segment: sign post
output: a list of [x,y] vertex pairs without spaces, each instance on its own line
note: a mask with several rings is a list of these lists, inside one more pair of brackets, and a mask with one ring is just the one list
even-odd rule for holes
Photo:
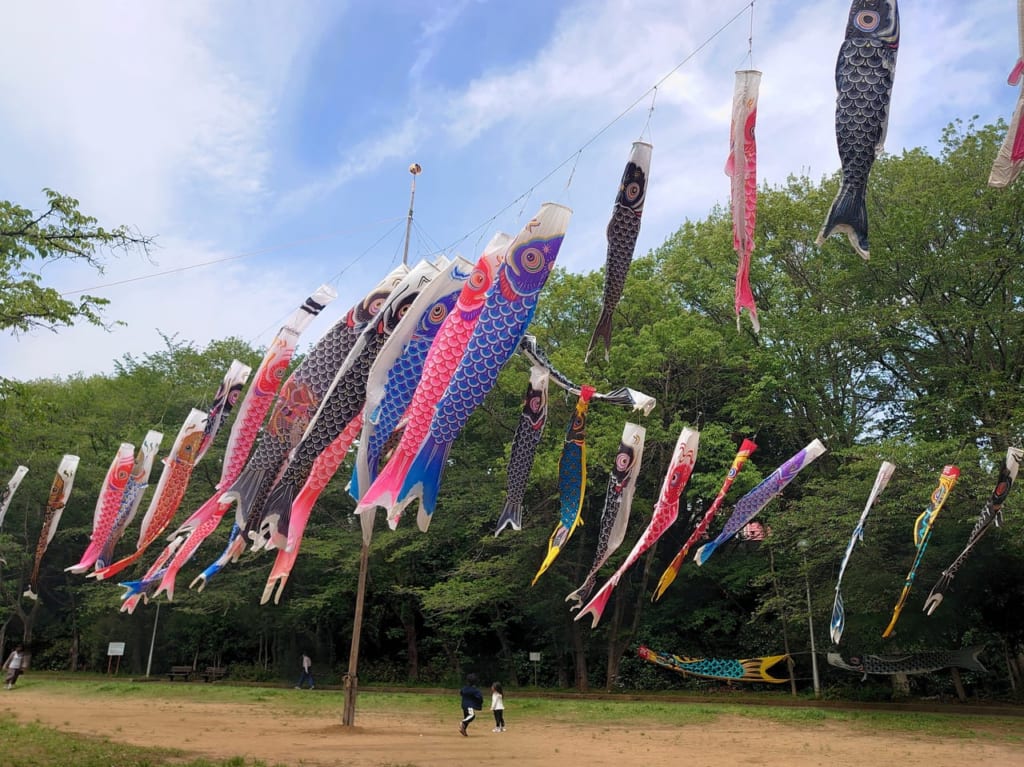
[[[108,645],[108,676],[111,672],[111,665],[114,664],[114,674],[118,674],[120,659],[124,654],[125,646],[126,642],[110,642]],[[115,665],[113,660],[116,656],[117,660]]]
[[537,674],[539,665],[541,658],[541,652],[529,652],[529,659],[533,665],[533,686],[537,687]]

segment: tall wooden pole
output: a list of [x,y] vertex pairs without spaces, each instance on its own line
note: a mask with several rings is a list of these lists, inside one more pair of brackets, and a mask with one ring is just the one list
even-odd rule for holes
[[[348,668],[344,681],[343,726],[354,726],[355,718],[356,700],[358,692],[358,665],[365,596],[369,551],[373,522],[376,516],[376,510],[370,510],[368,519],[363,520],[363,528],[355,610]],[[407,261],[414,204],[416,176],[422,172],[422,168],[417,162],[409,165],[409,171],[412,176],[410,201],[404,245],[403,264],[407,265]]]
[[[356,701],[358,689],[358,663],[365,594],[365,588],[368,565],[369,541],[364,537],[362,541],[354,620],[349,659],[348,670],[344,680],[344,697],[343,726],[354,726]],[[375,510],[368,513],[375,514]]]

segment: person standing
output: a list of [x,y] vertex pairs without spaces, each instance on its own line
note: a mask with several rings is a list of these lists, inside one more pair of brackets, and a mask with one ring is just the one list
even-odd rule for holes
[[311,669],[311,660],[309,656],[304,653],[301,659],[302,672],[298,681],[295,687],[297,689],[301,689],[304,683],[308,680],[309,684],[309,689],[315,689],[314,680]]
[[476,711],[482,710],[483,704],[483,697],[481,692],[477,686],[477,676],[474,674],[468,674],[466,680],[466,684],[460,691],[463,718],[460,723],[459,728],[459,732],[464,736],[468,736],[467,729],[468,725],[476,718]]
[[17,680],[23,672],[23,668],[25,664],[25,660],[23,652],[23,646],[19,644],[14,649],[3,664],[2,669],[7,671],[5,679],[5,689],[9,690],[13,688]]
[[503,687],[500,682],[494,682],[491,687],[492,696],[491,699],[491,709],[493,713],[495,721],[495,726],[492,732],[505,732]]

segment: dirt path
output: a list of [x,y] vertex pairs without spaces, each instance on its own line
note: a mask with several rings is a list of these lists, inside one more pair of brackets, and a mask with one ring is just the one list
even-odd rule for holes
[[713,722],[680,726],[655,724],[625,727],[603,723],[579,726],[532,722],[517,726],[511,711],[507,733],[492,733],[490,713],[485,713],[471,726],[468,738],[458,735],[455,718],[404,720],[392,715],[373,712],[359,713],[356,728],[341,727],[338,715],[269,715],[267,706],[184,701],[156,698],[106,699],[92,708],[79,699],[28,685],[10,692],[0,691],[0,709],[25,722],[37,721],[65,732],[105,736],[117,742],[181,748],[194,757],[225,758],[240,755],[264,760],[268,765],[358,767],[451,767],[457,765],[548,767],[562,763],[592,767],[653,767],[682,764],[692,767],[733,767],[739,765],[763,765],[784,767],[891,765],[902,767],[939,767],[983,764],[987,767],[1021,767],[1024,763],[1024,746],[990,742],[983,737],[962,740],[893,732],[867,733],[835,723],[792,725],[725,715]]

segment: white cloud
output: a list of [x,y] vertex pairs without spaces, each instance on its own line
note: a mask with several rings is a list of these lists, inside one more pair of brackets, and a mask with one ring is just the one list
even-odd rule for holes
[[[467,60],[463,87],[443,83],[431,69],[442,49],[458,50],[473,1],[459,0],[425,13],[411,40],[395,39],[391,29],[356,29],[331,38],[336,4],[242,4],[25,4],[8,9],[7,28],[20,30],[0,50],[0,140],[10,149],[0,196],[22,201],[46,185],[74,195],[106,224],[129,222],[161,239],[157,270],[261,247],[265,230],[311,237],[404,212],[404,190],[396,202],[376,200],[380,175],[419,159],[443,192],[439,201],[417,195],[418,222],[445,244],[494,214],[493,227],[515,230],[546,198],[568,204],[576,210],[560,264],[572,270],[596,269],[604,263],[606,225],[629,146],[644,130],[655,146],[639,253],[658,245],[688,217],[699,217],[729,196],[724,173],[734,69],[746,66],[749,19],[743,16],[694,53],[742,4],[727,8],[694,0],[587,0],[559,6],[548,27],[507,30],[528,47],[518,61]],[[113,348],[144,351],[158,345],[152,327],[202,342],[232,332],[248,339],[268,325],[268,307],[280,307],[281,319],[316,286],[304,284],[362,257],[353,252],[310,265],[300,247],[290,271],[253,258],[110,290],[111,319],[127,318],[133,325],[108,337],[88,328],[16,343],[0,337],[0,359],[30,376],[75,370],[108,370]],[[1015,93],[1001,85],[1017,51],[1012,11],[1003,0],[977,0],[966,15],[959,3],[906,4],[887,149],[936,144],[942,124],[978,112],[985,121],[1009,114]],[[839,168],[833,126],[835,60],[845,27],[849,0],[756,4],[752,61],[763,73],[758,124],[759,178],[781,184],[789,173],[828,174]],[[365,45],[395,46],[414,87],[396,89],[390,122],[360,120],[357,135],[318,124],[317,146],[329,147],[330,156],[302,158],[318,171],[303,177],[288,164],[288,148],[303,144],[307,126],[297,95],[318,89],[317,51],[353,37]],[[383,271],[376,255],[345,276],[344,308]],[[692,57],[660,85],[649,126],[650,87],[692,53]],[[111,281],[140,267],[123,259],[111,266]],[[96,282],[63,274],[57,281],[65,290]],[[213,312],[230,315],[224,332],[208,321]],[[149,322],[139,319],[156,305],[161,314]],[[372,78],[358,78],[360,87],[378,88]]]

